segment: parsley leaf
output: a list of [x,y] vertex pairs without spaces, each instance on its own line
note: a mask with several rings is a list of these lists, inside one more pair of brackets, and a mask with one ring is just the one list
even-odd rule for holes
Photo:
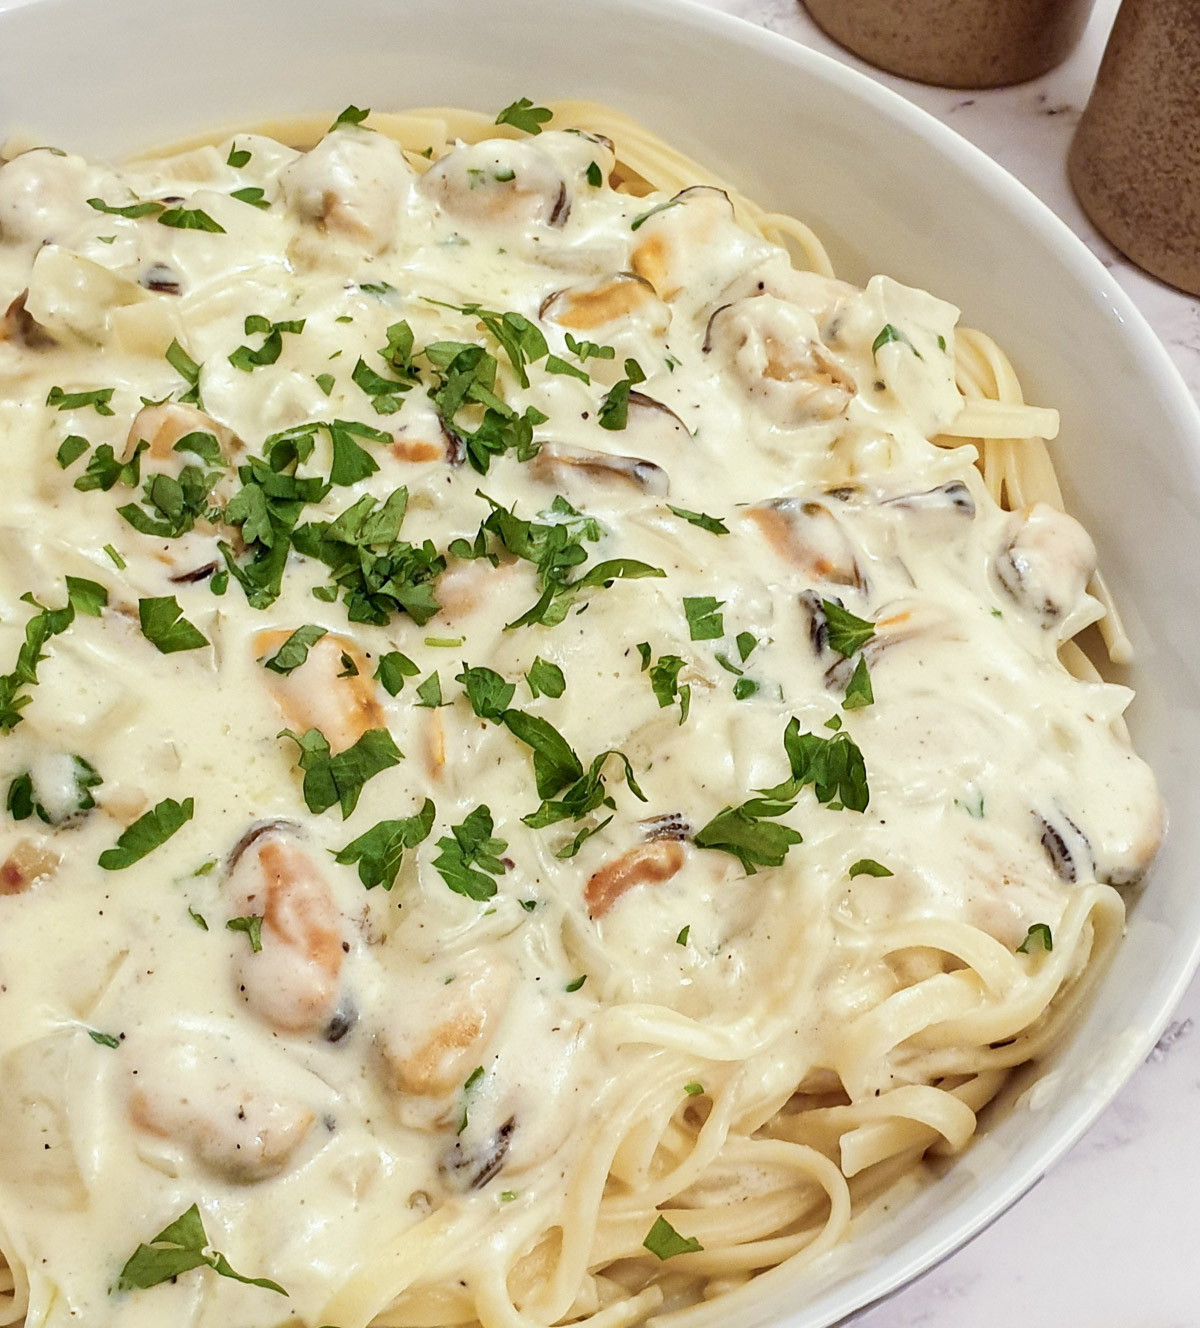
[[101,198],[91,198],[86,201],[90,207],[99,212],[108,215],[115,215],[130,219],[136,219],[162,212],[165,206],[161,203],[152,201],[145,201],[123,206],[113,206],[106,204]]
[[174,596],[139,599],[139,617],[142,633],[161,653],[168,654],[207,646],[209,642],[195,626],[182,616],[182,610]]
[[162,212],[157,219],[160,224],[176,229],[193,230],[222,234],[226,233],[224,228],[203,210],[174,207]]
[[90,443],[83,437],[73,434],[66,437],[60,445],[56,453],[56,459],[61,469],[67,469],[89,449]]
[[700,528],[717,535],[726,535],[730,533],[728,528],[723,520],[708,515],[687,510],[668,503],[667,507],[675,515]]
[[226,923],[227,930],[244,932],[249,940],[252,953],[258,953],[262,950],[261,933],[263,917],[259,915],[248,915],[231,918]]
[[647,211],[634,218],[630,225],[630,231],[636,231],[648,220],[655,215],[680,204],[681,200],[673,199],[654,206]]
[[471,811],[460,825],[451,827],[451,837],[443,837],[436,842],[441,851],[432,864],[452,891],[477,901],[484,901],[496,895],[496,885],[490,877],[502,875],[508,869],[500,856],[507,850],[507,841],[493,837],[493,820],[489,809],[483,804]]
[[593,161],[589,165],[585,173],[585,177],[589,185],[594,188],[600,188],[603,183],[603,175],[601,169],[597,163]]
[[251,151],[243,149],[238,149],[232,143],[226,164],[236,169],[244,167],[251,159]]
[[525,677],[531,693],[535,699],[541,695],[557,698],[561,697],[565,690],[565,678],[560,667],[535,656],[533,663]]
[[84,473],[75,479],[74,486],[77,491],[84,492],[99,489],[107,492],[119,482],[129,487],[136,486],[140,477],[140,456],[150,445],[143,439],[137,443],[132,456],[125,462],[117,461],[112,447],[107,444],[100,445],[89,459]]
[[315,382],[325,396],[330,396],[335,382],[334,374],[324,373],[315,376]]
[[918,359],[923,358],[908,336],[888,322],[883,327],[874,340],[871,347],[872,357],[876,357],[879,350],[885,345],[891,343],[906,344]]
[[565,343],[569,351],[574,354],[584,363],[589,358],[596,358],[610,360],[615,358],[615,348],[611,346],[598,344],[587,340],[577,341],[569,331],[565,333]]
[[384,654],[380,657],[377,668],[373,676],[378,680],[390,696],[396,696],[404,687],[406,677],[418,676],[419,668],[411,659],[396,650]]
[[129,867],[163,844],[194,816],[194,800],[189,796],[181,803],[169,798],[161,801],[126,828],[119,836],[115,847],[102,852],[98,860],[99,866],[105,870],[119,870]]
[[724,602],[709,596],[700,597],[684,597],[683,606],[689,629],[690,637],[693,641],[701,640],[720,639],[724,634],[723,615],[718,611]]
[[24,820],[35,814],[44,823],[53,825],[65,823],[81,813],[93,809],[96,805],[90,790],[101,785],[104,781],[92,764],[76,754],[71,757],[72,777],[75,788],[75,805],[58,815],[51,815],[37,798],[30,773],[25,771],[10,782],[5,807],[16,821]]
[[689,684],[678,685],[678,676],[686,662],[678,655],[664,655],[650,668],[649,675],[652,688],[660,708],[665,708],[678,698],[680,705],[680,726],[686,721],[690,709],[691,689]]
[[405,850],[414,848],[426,839],[430,833],[435,813],[435,804],[426,797],[420,811],[411,817],[380,822],[335,853],[335,861],[342,864],[358,863],[359,880],[369,890],[379,885],[390,892],[398,875]]
[[872,687],[865,656],[860,655],[854,671],[847,685],[842,706],[847,710],[865,707],[873,704],[874,700]]
[[77,408],[91,407],[101,416],[111,416],[115,413],[109,403],[115,391],[112,387],[70,392],[64,392],[62,388],[55,385],[50,388],[45,404],[56,407],[60,412]]
[[865,765],[861,751],[845,731],[838,731],[828,739],[812,733],[800,733],[798,719],[792,718],[786,727],[783,740],[791,769],[791,778],[774,788],[762,791],[767,798],[792,799],[808,784],[812,784],[819,803],[827,804],[837,801],[843,808],[863,812],[870,802]]
[[780,866],[790,847],[803,841],[800,833],[771,819],[787,813],[795,804],[791,801],[783,801],[768,795],[750,800],[736,807],[726,807],[693,836],[693,842],[699,847],[722,851],[737,857],[748,875],[756,875],[756,866]]
[[264,188],[256,186],[250,186],[231,191],[231,197],[239,201],[263,210],[269,209],[270,203],[264,196]]
[[370,113],[370,109],[361,109],[351,104],[341,111],[327,132],[331,132],[343,127],[361,126]]
[[113,1035],[96,1030],[88,1029],[88,1034],[91,1040],[98,1045],[113,1049],[118,1049],[120,1045],[119,1039]]
[[368,729],[353,745],[333,756],[329,744],[319,729],[311,728],[299,736],[286,728],[277,736],[290,738],[301,750],[296,763],[304,773],[303,796],[310,812],[319,813],[339,803],[344,820],[354,812],[363,785],[376,775],[397,764],[403,756],[386,728]]
[[229,363],[243,372],[252,372],[254,368],[276,363],[282,354],[282,334],[298,335],[304,331],[305,319],[272,322],[260,315],[248,315],[244,323],[244,334],[266,333],[264,341],[257,349],[243,344],[228,356]]
[[202,406],[199,384],[201,365],[194,361],[174,338],[165,353],[165,358],[189,385],[188,390],[182,393],[179,398],[180,403],[189,403]]
[[314,624],[305,624],[293,631],[274,654],[263,662],[265,668],[285,676],[304,663],[311,648],[326,635],[326,629]]
[[677,1255],[702,1251],[703,1247],[695,1237],[684,1238],[674,1229],[662,1214],[657,1217],[642,1245],[659,1259],[664,1261]]
[[87,616],[99,617],[103,608],[108,604],[108,593],[106,588],[98,583],[85,578],[80,578],[68,575],[65,580],[69,601],[76,611]]
[[1053,951],[1053,940],[1050,927],[1043,923],[1035,923],[1029,927],[1025,939],[1017,948],[1017,953],[1032,953],[1032,949],[1035,944],[1040,945],[1044,951],[1049,952]]
[[873,859],[865,858],[857,861],[849,868],[848,874],[851,879],[864,875],[881,878],[894,876],[893,872]]
[[646,376],[637,361],[628,357],[624,363],[625,377],[612,386],[602,402],[597,416],[600,427],[612,431],[624,430],[627,425],[629,397],[633,387],[645,381]]
[[556,858],[567,860],[576,856],[583,844],[591,837],[605,828],[613,818],[611,814],[595,826],[585,827],[577,832],[573,839],[555,852]]
[[875,631],[874,624],[850,613],[836,602],[822,599],[821,606],[826,619],[828,640],[831,649],[848,658],[873,638]]
[[498,114],[495,121],[496,125],[509,124],[532,136],[541,133],[541,126],[552,118],[553,113],[550,109],[534,105],[530,99],[522,97],[505,108]]
[[[183,467],[177,479],[165,473],[156,473],[148,477],[144,484],[142,498],[143,508],[131,503],[118,508],[118,514],[141,533],[163,538],[178,538],[194,528],[196,521],[211,514],[208,499],[213,486],[221,476],[218,471],[207,471],[190,464]],[[197,433],[187,437],[195,439],[212,437]]]
[[743,664],[759,643],[752,633],[745,631],[738,634],[735,638],[740,660]]
[[223,1255],[217,1252],[206,1254],[207,1238],[197,1205],[193,1204],[147,1244],[140,1244],[121,1270],[115,1289],[121,1291],[149,1288],[170,1280],[197,1267],[206,1266],[223,1276],[287,1296],[287,1292],[272,1280],[247,1278],[235,1272]]
[[49,639],[66,631],[74,621],[76,610],[70,599],[62,609],[51,610],[41,605],[28,592],[20,598],[40,611],[26,623],[24,644],[20,647],[14,668],[10,673],[0,676],[0,732],[9,733],[20,723],[23,717],[20,712],[31,700],[30,696],[19,694],[21,688],[37,685],[37,666],[45,658],[44,647]]
[[514,684],[506,682],[498,673],[485,666],[468,667],[464,662],[464,671],[454,679],[463,684],[469,702],[475,715],[498,724],[503,722],[504,714],[512,699],[516,689]]
[[439,708],[447,703],[443,701],[439,674],[435,669],[416,689],[417,695],[420,699],[415,703],[418,707],[432,708]]

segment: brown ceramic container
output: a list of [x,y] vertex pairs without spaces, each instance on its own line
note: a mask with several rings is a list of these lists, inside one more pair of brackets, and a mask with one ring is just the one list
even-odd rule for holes
[[1094,0],[803,0],[810,14],[820,27],[837,42],[877,67],[922,82],[958,88],[985,88],[1022,82],[1040,75],[1060,63],[1078,43]]
[[1069,153],[1069,175],[1079,200],[1098,229],[1129,258],[1155,276],[1194,295],[1200,295],[1200,0],[1123,0],[1092,93]]

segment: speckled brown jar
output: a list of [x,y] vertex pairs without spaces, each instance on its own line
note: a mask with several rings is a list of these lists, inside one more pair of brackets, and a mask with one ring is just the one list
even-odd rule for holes
[[1123,0],[1092,93],[1069,153],[1069,177],[1085,210],[1100,231],[1137,264],[1164,281],[1200,296],[1200,0]]
[[1094,0],[803,0],[810,14],[822,29],[838,43],[878,67],[922,82],[958,88],[985,88],[1022,82],[1040,75],[1060,63],[1078,43]]

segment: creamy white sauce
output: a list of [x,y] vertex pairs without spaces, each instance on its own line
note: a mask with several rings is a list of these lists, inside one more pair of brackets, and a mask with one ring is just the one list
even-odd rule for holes
[[[60,606],[68,573],[104,584],[109,607],[50,640],[21,723],[0,739],[3,786],[27,770],[50,822],[2,819],[0,855],[44,849],[46,873],[0,900],[0,1231],[31,1282],[30,1324],[268,1324],[312,1318],[380,1243],[440,1206],[459,1226],[439,1261],[470,1287],[496,1256],[553,1220],[594,1113],[604,1114],[650,1005],[698,1020],[711,1040],[682,1076],[714,1089],[741,1070],[764,1103],[839,1065],[847,1026],[902,985],[878,939],[889,929],[928,919],[970,923],[1013,952],[1034,923],[1056,928],[1079,882],[1134,880],[1153,855],[1161,824],[1152,775],[1113,729],[1131,694],[1069,676],[1056,648],[1100,612],[1084,590],[1094,556],[1085,534],[1061,513],[1001,513],[985,492],[971,448],[931,444],[963,405],[953,378],[954,307],[880,276],[863,290],[791,269],[780,250],[735,225],[723,195],[697,190],[631,228],[666,195],[637,199],[587,181],[612,166],[605,146],[571,132],[460,148],[422,176],[389,139],[348,126],[304,156],[256,135],[121,172],[38,150],[0,168],[0,308],[18,298],[55,344],[0,343],[0,434],[6,442],[0,532],[0,667],[11,668],[33,609],[18,597]],[[362,495],[410,490],[401,539],[471,540],[489,508],[476,489],[532,520],[560,493],[602,526],[588,559],[637,558],[666,574],[582,592],[561,624],[505,630],[540,594],[531,563],[449,560],[435,590],[443,610],[422,628],[400,612],[384,627],[347,622],[345,606],[312,598],[327,569],[293,553],[274,604],[252,610],[239,586],[173,580],[215,562],[232,529],[203,520],[180,540],[140,535],[116,513],[141,490],[72,487],[102,443],[123,459],[141,405],[185,390],[163,354],[175,338],[200,365],[204,406],[237,464],[274,432],[312,420],[355,419],[395,436],[396,449],[360,438],[380,471],[306,509],[301,521],[330,520]],[[788,720],[824,738],[835,714],[863,753],[871,792],[866,813],[820,807],[808,788],[783,820],[804,833],[781,866],[747,877],[734,857],[687,844],[671,878],[631,888],[593,919],[583,896],[593,874],[646,841],[644,819],[677,812],[691,830],[789,775],[781,739]],[[510,405],[542,411],[537,459],[495,458],[487,475],[450,461],[435,407],[420,385],[382,416],[350,377],[357,358],[392,378],[376,352],[402,318],[419,348],[445,339],[483,344],[501,361],[495,389]],[[466,661],[517,684],[512,706],[552,721],[586,763],[610,747],[627,755],[647,801],[637,801],[610,760],[611,822],[567,860],[555,856],[587,821],[531,830],[520,821],[538,805],[529,750],[502,726],[475,717],[455,677]],[[352,693],[405,755],[365,785],[353,817],[306,811],[287,727],[332,729]],[[210,1240],[241,1273],[282,1283],[290,1300],[200,1270],[146,1291],[111,1292],[133,1249],[196,1201]],[[510,865],[485,903],[452,893],[433,865],[439,839],[485,803]],[[427,796],[437,805],[432,834],[405,861],[393,890],[370,889],[330,856],[379,821],[415,815]],[[428,301],[522,313],[590,383],[532,364],[526,390],[478,320]],[[879,626],[867,651],[874,705],[840,709],[854,662],[813,644],[812,592]],[[258,952],[225,922],[265,908],[258,853],[271,843],[308,856],[300,884]],[[162,799],[194,798],[194,817],[163,845],[123,871],[96,865],[127,825]],[[360,676],[342,680],[330,637],[286,682],[263,668],[259,632],[283,636],[310,622],[358,650]],[[173,595],[209,646],[163,655],[138,630],[138,598]],[[220,235],[96,212],[91,199],[181,199],[225,228]],[[247,316],[304,321],[273,363],[246,372],[230,364]],[[634,402],[624,431],[600,429],[597,411],[630,356],[647,376],[635,389],[675,415]],[[658,704],[636,647],[682,657],[691,713]],[[569,295],[625,282],[623,313],[585,325]],[[912,1052],[883,1057],[863,1092],[926,1080]],[[71,392],[112,386],[111,415],[43,405],[52,386]],[[690,640],[684,597],[721,600],[722,637]],[[409,655],[420,671],[392,698],[370,676],[386,650]],[[537,656],[563,669],[566,693],[534,700],[523,677]],[[74,755],[101,773],[94,810],[75,815]],[[654,463],[631,478],[580,465],[594,452]],[[732,533],[717,536],[672,515],[666,503],[723,518]],[[142,479],[196,461],[167,449],[142,456]],[[417,707],[415,686],[437,669],[446,709]],[[286,821],[232,863],[231,850],[256,822]],[[572,355],[566,333],[616,348],[611,361]],[[329,475],[329,436],[321,432],[302,474]],[[74,433],[92,449],[64,471],[54,453]],[[718,653],[758,687],[743,701]],[[869,857],[893,875],[848,877],[850,865]],[[227,469],[212,497],[222,507],[241,486]],[[263,210],[229,195],[260,187]],[[903,335],[871,349],[886,325]]]

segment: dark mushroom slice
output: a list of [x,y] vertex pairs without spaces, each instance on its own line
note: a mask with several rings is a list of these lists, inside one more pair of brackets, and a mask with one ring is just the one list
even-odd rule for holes
[[1040,831],[1039,840],[1059,878],[1067,883],[1075,883],[1082,876],[1094,875],[1094,861],[1090,844],[1085,834],[1067,815],[1059,810],[1053,822],[1041,813],[1034,812],[1035,825]]
[[571,202],[569,189],[558,164],[535,144],[519,140],[494,139],[468,145],[461,145],[444,155],[420,178],[417,188],[457,221],[474,225],[514,227],[532,223],[560,229],[569,217]]
[[923,492],[903,495],[884,500],[882,506],[934,513],[947,513],[973,520],[976,513],[976,504],[967,486],[962,480],[955,480]]
[[666,472],[657,464],[638,457],[600,452],[561,444],[546,443],[529,465],[530,473],[541,482],[566,487],[573,476],[582,476],[592,482],[607,486],[631,487],[655,497],[666,497],[669,492],[669,480]]
[[43,350],[59,345],[55,338],[25,309],[29,292],[27,288],[12,300],[0,321],[0,342],[9,342],[30,350]]
[[211,561],[196,568],[175,574],[169,577],[170,582],[177,584],[190,584],[199,583],[209,579],[218,571],[219,565],[216,561]]
[[1096,564],[1095,547],[1084,528],[1073,518],[1045,504],[1040,503],[1014,515],[1008,526],[1006,541],[994,558],[993,570],[1001,588],[1019,605],[1031,613],[1045,630],[1056,627],[1079,606]]
[[666,840],[687,841],[691,836],[693,829],[681,812],[671,812],[644,819],[638,822],[646,839],[651,841],[658,840]]
[[510,1147],[515,1129],[515,1117],[511,1116],[481,1145],[466,1146],[461,1135],[441,1157],[438,1170],[451,1188],[461,1192],[482,1188],[500,1172]]
[[358,1014],[355,1008],[349,1005],[342,1005],[332,1016],[322,1031],[322,1035],[325,1041],[334,1044],[341,1042],[351,1031],[358,1019]]
[[160,262],[154,262],[147,267],[139,279],[139,284],[144,288],[154,292],[177,296],[182,294],[182,284],[179,274],[167,264]]

